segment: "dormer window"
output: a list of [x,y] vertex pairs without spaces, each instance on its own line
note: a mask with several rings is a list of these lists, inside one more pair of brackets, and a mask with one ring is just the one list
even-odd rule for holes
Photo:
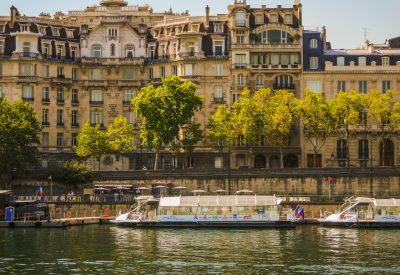
[[97,58],[101,58],[102,56],[102,49],[101,45],[93,45],[92,48],[92,57]]
[[2,41],[0,41],[0,55],[4,55],[4,42]]
[[337,57],[337,66],[345,66],[345,58],[343,57]]
[[126,54],[126,57],[129,58],[134,58],[135,54],[135,49],[133,45],[127,45],[125,50]]
[[278,14],[270,14],[270,23],[278,23]]
[[194,32],[198,32],[199,30],[199,25],[195,24],[194,23],[191,27],[191,31]]
[[66,30],[67,38],[73,38],[74,37],[74,33],[73,30],[69,29]]
[[46,27],[44,26],[40,26],[39,29],[40,34],[45,35],[46,35],[47,31],[46,33]]
[[382,57],[382,66],[389,66],[390,64],[390,62],[389,57]]
[[264,24],[264,14],[256,14],[255,22],[257,25]]
[[58,28],[52,28],[53,37],[54,36],[60,36],[60,29]]
[[366,66],[366,57],[358,57],[358,66]]
[[51,56],[51,48],[50,44],[46,43],[44,43],[43,46],[42,52],[45,57]]
[[28,32],[29,30],[29,25],[21,25],[21,32]]
[[111,44],[110,47],[110,55],[111,57],[115,57],[116,53],[116,49],[115,44]]
[[177,30],[177,32],[178,34],[182,32],[182,27],[178,27]]
[[108,31],[108,36],[110,37],[114,37],[118,36],[118,29],[116,28],[109,28]]
[[236,22],[236,26],[245,26],[246,22],[246,15],[244,11],[238,11],[236,14],[235,20]]
[[159,33],[156,29],[154,32],[154,37],[158,37]]
[[316,39],[311,39],[310,42],[310,48],[313,49],[317,49],[318,47],[318,40]]
[[284,24],[290,25],[293,24],[293,19],[292,14],[285,14],[284,19]]
[[4,33],[5,31],[5,25],[4,24],[0,24],[0,33]]
[[221,23],[215,23],[214,26],[214,32],[217,33],[221,33],[225,32],[223,30],[223,24]]
[[23,53],[30,53],[31,51],[31,46],[30,42],[24,42],[23,45]]
[[169,27],[166,31],[166,35],[169,36],[171,35],[171,30]]

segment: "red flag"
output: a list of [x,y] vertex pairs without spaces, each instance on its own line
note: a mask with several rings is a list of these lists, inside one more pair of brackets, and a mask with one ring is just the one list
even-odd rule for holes
[[330,182],[335,180],[335,178],[333,177],[329,177],[328,179]]

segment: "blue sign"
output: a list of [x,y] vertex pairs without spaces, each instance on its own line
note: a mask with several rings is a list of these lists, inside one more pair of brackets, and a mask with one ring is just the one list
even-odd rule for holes
[[13,222],[14,221],[14,217],[15,209],[14,207],[8,207],[4,210],[7,210],[5,211],[6,213],[5,220],[9,222]]

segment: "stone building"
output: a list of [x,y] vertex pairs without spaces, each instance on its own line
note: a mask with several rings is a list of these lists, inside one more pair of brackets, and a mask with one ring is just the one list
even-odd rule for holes
[[[197,113],[194,119],[201,124],[207,137],[207,121],[221,103],[230,106],[239,96],[246,86],[252,91],[262,88],[288,89],[301,99],[304,86],[317,91],[324,90],[328,97],[335,96],[338,81],[347,87],[357,89],[360,81],[366,81],[368,89],[380,87],[399,89],[396,76],[399,72],[399,40],[392,40],[383,45],[369,44],[366,50],[333,51],[326,41],[326,31],[304,31],[302,24],[302,4],[297,0],[289,7],[263,5],[259,7],[248,6],[245,0],[235,0],[229,5],[227,14],[211,16],[209,7],[205,8],[204,16],[189,16],[188,12],[177,14],[170,11],[156,12],[149,6],[130,6],[124,0],[102,0],[99,5],[88,7],[83,10],[69,11],[66,15],[59,11],[53,16],[43,13],[36,17],[21,16],[15,7],[11,7],[9,16],[0,16],[0,96],[12,101],[22,98],[31,103],[38,114],[42,127],[39,169],[51,169],[73,156],[77,136],[81,126],[87,121],[100,125],[105,129],[118,115],[123,115],[138,128],[138,122],[129,101],[144,87],[150,84],[159,85],[163,77],[174,75],[194,82],[197,86],[197,93],[204,98],[203,109]],[[221,155],[221,147],[205,139],[196,149],[194,155],[189,158],[174,154],[167,148],[161,152],[159,167],[166,169],[181,168],[185,166],[200,168],[226,168],[228,156],[226,148]],[[279,150],[261,138],[258,145],[237,144],[232,148],[231,167],[276,168],[279,164]],[[137,151],[122,157],[104,156],[100,161],[102,171],[131,170],[153,167],[154,154],[142,145],[136,136]],[[284,151],[284,163],[287,168],[306,167],[310,148],[304,140],[300,124],[296,123],[292,130],[288,144]],[[321,167],[330,164],[332,154],[337,166],[341,163],[336,153],[337,137],[331,137],[320,157]],[[373,162],[378,166],[378,138],[374,138],[372,153]],[[358,152],[356,148],[361,136],[351,142],[351,158],[356,162]],[[393,140],[393,159],[387,164],[397,164],[397,141]]]

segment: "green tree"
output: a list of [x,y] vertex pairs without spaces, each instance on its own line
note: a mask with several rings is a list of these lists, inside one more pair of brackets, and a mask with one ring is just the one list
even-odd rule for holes
[[297,109],[297,113],[301,120],[304,126],[304,134],[306,138],[313,147],[314,158],[313,159],[313,167],[316,167],[316,157],[322,148],[324,146],[328,136],[335,130],[335,123],[332,115],[330,106],[326,100],[324,94],[320,93],[316,93],[306,89],[305,95],[303,99],[298,101]]
[[19,174],[29,171],[36,162],[37,146],[40,142],[39,138],[40,128],[37,115],[31,105],[21,100],[16,101],[14,104],[10,104],[5,98],[0,101],[0,160],[0,179],[10,176],[16,172]]
[[385,163],[385,140],[389,139],[389,138],[397,128],[400,123],[400,103],[393,100],[395,93],[392,91],[388,91],[385,95],[375,90],[370,92],[367,96],[366,100],[367,104],[367,110],[368,118],[380,129],[382,140],[382,147],[381,152],[382,156],[381,161],[381,166],[390,165],[387,163]]
[[87,121],[82,128],[77,138],[77,145],[75,149],[78,156],[88,158],[93,157],[95,162],[96,157],[99,162],[99,171],[100,169],[100,160],[103,155],[111,151],[110,145],[107,138],[107,133],[100,130],[100,125],[93,126]]
[[123,163],[123,155],[132,152],[136,150],[136,148],[133,144],[135,133],[134,125],[130,124],[124,116],[118,116],[109,127],[107,131],[107,136],[109,143],[110,149],[114,152],[122,155],[122,165]]
[[354,91],[348,92],[339,92],[336,98],[329,101],[329,104],[334,121],[336,129],[343,129],[345,133],[346,147],[346,156],[347,158],[346,163],[347,168],[350,164],[349,153],[349,138],[350,132],[352,127],[356,125],[360,122],[360,112],[364,111],[365,103],[365,96]]
[[280,153],[280,163],[282,168],[284,167],[283,158],[283,149],[287,144],[291,128],[294,124],[295,114],[297,101],[293,93],[286,90],[281,90],[271,93],[270,91],[260,90],[256,96],[259,106],[258,110],[261,117],[262,127],[263,133],[274,145],[279,147]]
[[[201,129],[201,125],[198,123],[192,122],[185,128],[182,135],[181,146],[185,154],[187,160],[193,154],[195,147],[198,142],[202,140],[203,136],[203,132]],[[187,163],[186,167],[189,167],[189,163]]]
[[59,169],[56,174],[55,180],[62,183],[76,187],[82,184],[86,184],[91,182],[93,178],[93,171],[84,163],[76,160],[72,160],[64,163]]
[[132,103],[135,111],[142,120],[140,128],[140,135],[143,143],[146,144],[154,150],[156,155],[154,169],[158,169],[158,157],[162,144],[171,144],[178,135],[181,127],[187,124],[193,116],[195,112],[201,109],[202,105],[202,98],[196,95],[196,87],[192,82],[188,81],[182,82],[176,75],[172,77],[163,79],[162,85],[157,87],[151,85],[142,89],[138,96],[133,99]]

